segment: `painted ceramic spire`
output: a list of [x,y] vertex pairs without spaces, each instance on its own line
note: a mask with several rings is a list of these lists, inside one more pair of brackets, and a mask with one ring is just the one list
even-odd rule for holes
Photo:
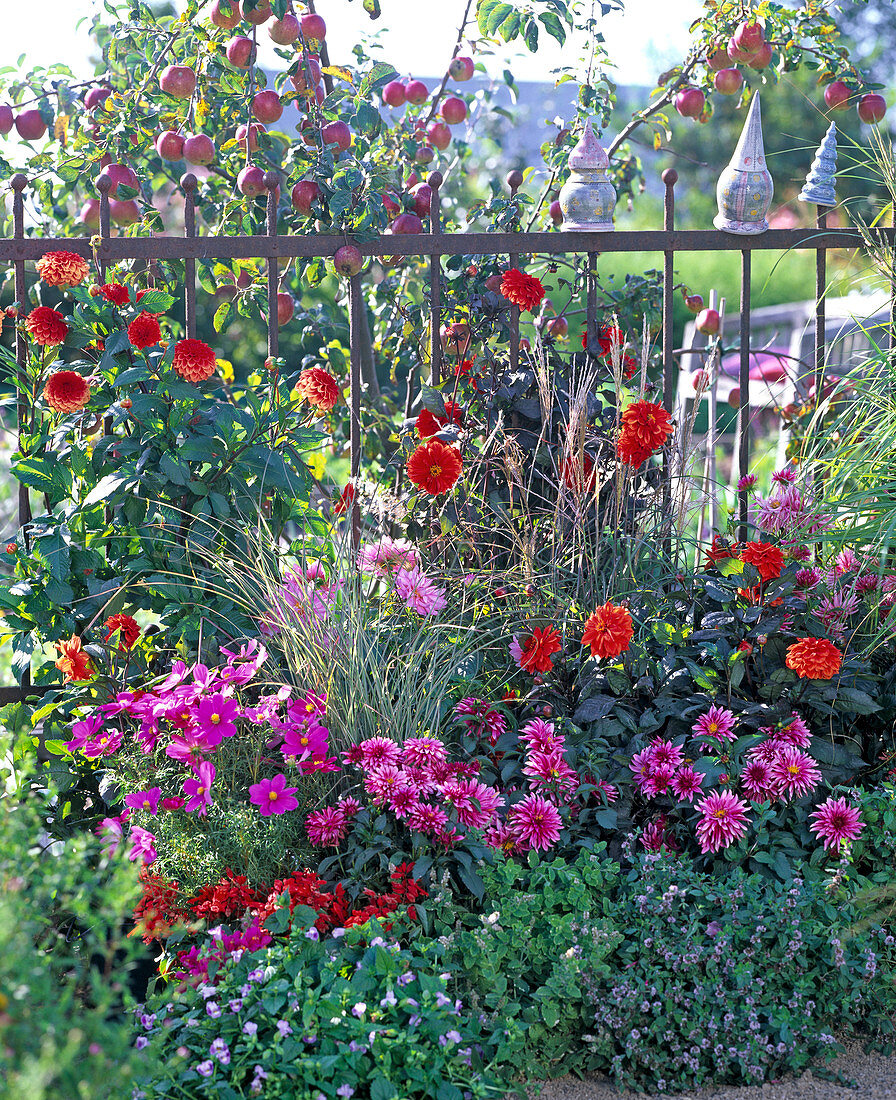
[[802,190],[798,197],[800,201],[830,206],[836,205],[835,183],[837,154],[836,125],[832,121],[816,153]]
[[614,229],[613,216],[616,200],[616,192],[608,177],[609,157],[594,132],[590,120],[585,125],[581,138],[569,156],[570,177],[560,192],[559,199],[564,219],[562,227],[563,231],[610,231]]
[[773,183],[766,166],[761,120],[759,94],[754,94],[744,127],[730,163],[719,178],[717,189],[718,214],[713,223],[718,229],[731,233],[746,235],[761,233],[768,229],[767,213],[770,206],[773,192]]

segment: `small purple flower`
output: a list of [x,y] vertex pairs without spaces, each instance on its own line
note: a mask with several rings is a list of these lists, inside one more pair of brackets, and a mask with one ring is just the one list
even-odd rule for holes
[[211,1076],[214,1070],[214,1063],[210,1060],[206,1060],[201,1062],[195,1067],[196,1071],[199,1075],[207,1078]]
[[239,1013],[241,1011],[243,1002],[242,1003],[242,999],[237,998],[229,1000],[229,1007],[231,1012],[235,1014]]
[[386,995],[386,996],[381,999],[380,1004],[381,1007],[392,1006],[396,1005],[397,999],[393,990],[389,990]]
[[293,1030],[288,1022],[284,1020],[279,1020],[276,1025],[278,1031],[281,1037],[285,1037],[292,1034]]
[[209,1050],[211,1057],[216,1058],[224,1067],[230,1063],[231,1057],[228,1045],[222,1038],[216,1038],[211,1044]]
[[149,1045],[149,1039],[145,1036],[139,1036],[135,1042],[135,1047],[137,1050],[141,1050]]
[[253,1022],[249,1021],[244,1024],[242,1029],[243,1033],[250,1037],[255,1036],[258,1030],[258,1025]]
[[313,926],[305,932],[305,937],[313,941],[319,941],[319,933],[317,929]]
[[215,1001],[209,1001],[206,1005],[206,1010],[209,1017],[213,1019],[221,1018],[221,1008]]
[[346,1100],[355,1094],[355,1089],[350,1085],[346,1083],[338,1087],[336,1091],[337,1095],[344,1098]]
[[248,973],[247,978],[249,982],[257,982],[263,980],[264,972],[262,968],[256,968]]
[[157,1015],[144,1013],[140,1017],[140,1023],[143,1028],[148,1031],[154,1027]]
[[359,1002],[352,1007],[352,1013],[356,1018],[360,1018],[366,1010],[367,1006],[365,1002]]

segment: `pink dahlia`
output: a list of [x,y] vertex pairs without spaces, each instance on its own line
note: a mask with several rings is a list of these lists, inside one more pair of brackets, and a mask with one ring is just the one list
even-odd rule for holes
[[400,757],[400,749],[397,743],[389,738],[376,736],[363,740],[359,745],[362,767],[369,768],[386,763],[397,764]]
[[675,767],[666,764],[657,766],[652,764],[650,776],[643,782],[641,789],[648,798],[655,797],[666,792],[673,780],[675,772]]
[[389,808],[399,820],[405,819],[409,814],[420,806],[420,791],[412,786],[407,784],[395,787],[388,795],[386,802]]
[[520,847],[524,849],[546,850],[559,840],[562,823],[558,810],[552,803],[540,795],[530,794],[510,809],[507,822],[512,826],[518,837]]
[[393,796],[397,790],[410,788],[404,770],[393,764],[385,763],[370,769],[364,777],[364,783],[365,789],[375,802],[382,803]]
[[712,705],[707,712],[699,717],[692,727],[692,733],[696,736],[705,736],[710,737],[720,742],[736,740],[733,733],[736,722],[735,716],[730,710]]
[[692,802],[696,796],[701,791],[704,774],[696,771],[688,765],[679,768],[672,779],[671,788],[680,801]]
[[509,855],[517,851],[519,847],[519,839],[513,826],[507,822],[496,820],[485,832],[483,836],[484,843],[489,847],[502,850]]
[[772,735],[776,738],[785,741],[798,748],[807,749],[811,743],[811,733],[806,723],[796,712],[792,712],[791,719]]
[[718,851],[744,836],[747,830],[748,824],[746,813],[749,807],[743,800],[729,791],[710,793],[695,806],[702,816],[696,830],[702,853]]
[[831,797],[810,815],[810,829],[817,836],[823,839],[825,849],[838,850],[842,842],[856,839],[864,828],[864,824],[861,820],[859,810],[849,804],[844,797],[836,798]]
[[346,820],[344,812],[338,807],[326,807],[308,814],[305,824],[307,833],[312,844],[318,847],[337,847],[346,834]]
[[432,616],[447,608],[446,589],[436,585],[417,568],[409,570],[397,570],[394,576],[395,589],[407,607],[422,616]]
[[596,788],[604,795],[608,804],[614,804],[618,799],[618,789],[612,784],[603,780],[597,780],[595,784]]
[[445,762],[447,753],[444,743],[437,738],[428,736],[413,738],[407,738],[402,745],[402,755],[405,762],[412,766],[427,770],[431,770],[434,764]]
[[771,774],[778,792],[786,798],[799,798],[815,788],[822,778],[820,771],[812,758],[791,744],[783,744],[775,760],[771,765]]
[[453,714],[466,726],[467,732],[474,736],[481,738],[487,731],[490,744],[494,745],[507,729],[507,721],[501,713],[493,709],[485,700],[470,697],[461,700],[454,708]]
[[382,577],[390,576],[399,570],[409,570],[420,567],[420,556],[412,543],[405,539],[396,540],[385,536],[379,542],[366,545],[360,548],[357,561],[358,567],[362,572],[370,572]]
[[774,794],[775,784],[773,780],[769,763],[758,759],[747,761],[744,767],[740,779],[741,785],[751,800],[758,802],[767,801]]
[[564,743],[564,739],[556,735],[554,723],[535,718],[526,723],[519,731],[519,740],[524,742],[529,752],[537,751],[544,752],[551,752],[558,748],[562,751]]
[[647,748],[654,766],[670,766],[673,770],[677,768],[683,763],[684,755],[681,747],[664,740],[660,739],[651,743]]

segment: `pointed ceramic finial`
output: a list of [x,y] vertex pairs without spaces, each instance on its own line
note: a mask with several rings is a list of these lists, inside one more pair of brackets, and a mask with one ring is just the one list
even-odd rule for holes
[[837,159],[836,125],[832,121],[816,153],[802,190],[798,197],[800,201],[821,205],[834,206],[837,202],[835,191],[836,163]]
[[713,223],[719,230],[742,235],[758,234],[768,229],[767,215],[773,192],[773,183],[766,166],[762,131],[759,94],[755,94],[752,100],[744,127],[730,163],[720,177],[717,186],[718,213]]
[[562,227],[563,231],[610,231],[614,229],[613,216],[616,200],[616,192],[608,176],[609,157],[595,134],[590,121],[585,124],[581,138],[570,154],[568,161],[570,176],[560,193],[559,200],[564,219]]

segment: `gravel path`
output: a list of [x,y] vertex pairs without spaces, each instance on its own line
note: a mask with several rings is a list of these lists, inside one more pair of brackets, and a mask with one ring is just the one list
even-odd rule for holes
[[[840,1074],[850,1084],[845,1085],[814,1076],[810,1070],[797,1077],[791,1077],[758,1086],[714,1086],[676,1094],[662,1094],[662,1100],[896,1100],[896,1055],[864,1054],[861,1042],[848,1036],[839,1036],[846,1050],[826,1066],[829,1071]],[[592,1076],[582,1080],[569,1076],[543,1083],[540,1093],[537,1085],[530,1085],[527,1091],[531,1100],[648,1100],[646,1094],[629,1091],[617,1091],[608,1078]],[[649,1100],[661,1100],[652,1094]]]

